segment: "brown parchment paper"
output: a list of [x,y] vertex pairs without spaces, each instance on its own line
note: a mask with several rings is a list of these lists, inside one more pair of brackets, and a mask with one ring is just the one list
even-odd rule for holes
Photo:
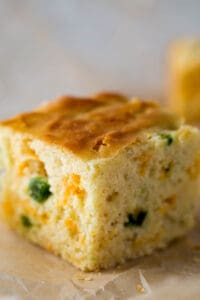
[[4,224],[0,222],[0,299],[10,300],[29,299],[54,299],[58,300],[71,299],[121,299],[125,300],[138,299],[168,299],[172,300],[179,299],[200,299],[200,221],[198,220],[195,228],[188,236],[172,244],[166,249],[162,251],[156,251],[153,255],[140,258],[132,261],[121,267],[111,270],[98,273],[85,273],[80,271],[61,259],[30,243],[14,233]]

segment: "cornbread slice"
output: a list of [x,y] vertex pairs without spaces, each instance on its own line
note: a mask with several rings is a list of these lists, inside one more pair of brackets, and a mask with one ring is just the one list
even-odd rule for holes
[[200,37],[195,39],[185,39],[175,42],[172,46],[170,50],[169,67],[169,88],[170,96],[169,94],[171,108],[181,115],[185,117],[189,122],[200,122]]
[[64,97],[46,105],[30,113],[22,114],[12,119],[4,121],[0,124],[0,139],[1,157],[5,169],[1,198],[3,217],[14,229],[32,241],[51,251],[55,252],[81,269],[90,271],[111,267],[128,259],[149,253],[154,249],[164,247],[172,240],[185,234],[193,226],[196,201],[199,192],[198,183],[200,171],[200,135],[198,130],[192,127],[183,125],[176,117],[160,109],[156,103],[141,101],[137,99],[130,100],[121,95],[101,94],[87,99]]

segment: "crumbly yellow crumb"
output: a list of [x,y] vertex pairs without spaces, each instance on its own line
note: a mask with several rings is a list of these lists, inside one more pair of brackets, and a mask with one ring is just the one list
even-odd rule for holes
[[137,283],[136,288],[139,293],[144,293],[145,291],[144,287],[140,284],[138,284]]
[[83,281],[81,280],[86,281],[92,281],[95,279],[93,277],[89,276],[86,275],[81,273],[77,273],[75,276],[75,279],[79,280]]

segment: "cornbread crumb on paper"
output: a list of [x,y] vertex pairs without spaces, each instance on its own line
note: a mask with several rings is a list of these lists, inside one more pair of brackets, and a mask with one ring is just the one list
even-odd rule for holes
[[[32,112],[20,115],[0,123],[0,155],[5,171],[2,178],[3,188],[1,195],[2,210],[4,219],[15,230],[33,242],[58,255],[84,271],[96,271],[113,267],[135,257],[151,253],[154,249],[166,247],[172,240],[185,234],[193,227],[196,202],[199,191],[200,162],[200,136],[199,130],[193,127],[184,125],[180,119],[160,107],[157,103],[126,98],[122,95],[110,94],[102,94],[84,99],[73,97],[64,97],[43,106]],[[84,277],[80,275],[79,280],[91,280],[90,276]],[[141,283],[146,291],[145,281],[141,274]]]
[[139,275],[142,287],[143,287],[145,293],[150,294],[151,294],[152,290],[147,280],[144,276],[141,270],[139,270]]
[[145,291],[144,287],[140,284],[138,284],[137,283],[136,288],[139,293],[144,293]]
[[79,280],[88,281],[92,281],[95,279],[93,277],[89,276],[86,275],[81,273],[77,273],[75,276],[75,279]]

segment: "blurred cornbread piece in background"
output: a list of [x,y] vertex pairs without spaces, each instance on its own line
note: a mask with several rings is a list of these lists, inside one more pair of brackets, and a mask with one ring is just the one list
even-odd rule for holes
[[64,97],[43,106],[32,112],[19,115],[0,124],[0,154],[2,166],[5,170],[2,180],[1,207],[4,220],[15,230],[30,240],[59,255],[81,269],[91,271],[116,265],[134,257],[150,253],[156,248],[163,248],[172,240],[185,234],[194,225],[195,205],[199,193],[200,155],[200,135],[198,129],[183,125],[177,117],[160,108],[157,103],[127,98],[121,95],[111,94],[101,94],[96,96],[83,99],[75,97]]
[[187,121],[192,122],[200,122],[200,37],[198,38],[191,38],[179,40],[173,43],[170,50],[169,65],[169,96],[170,104],[171,108],[175,111],[180,115],[186,118]]

